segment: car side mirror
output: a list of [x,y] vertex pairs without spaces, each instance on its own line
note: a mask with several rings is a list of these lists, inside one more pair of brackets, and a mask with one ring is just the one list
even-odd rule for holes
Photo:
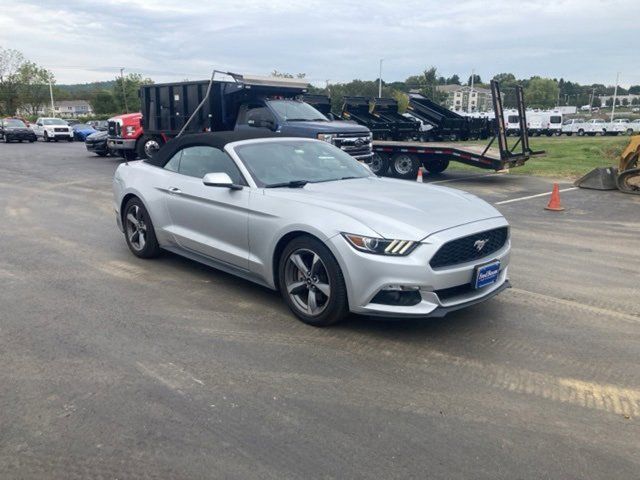
[[238,190],[242,189],[241,185],[234,184],[232,180],[228,174],[223,172],[214,172],[205,174],[202,180],[204,185],[214,187],[220,187]]
[[44,125],[41,123],[37,123],[36,125],[41,127],[42,126]]
[[271,120],[249,120],[247,123],[249,126],[259,128],[267,128],[271,130],[275,130],[275,122]]

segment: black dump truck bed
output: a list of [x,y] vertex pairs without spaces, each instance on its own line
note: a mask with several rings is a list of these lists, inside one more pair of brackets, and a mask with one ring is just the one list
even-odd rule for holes
[[418,122],[407,118],[400,114],[398,110],[398,102],[392,98],[373,98],[374,104],[372,114],[377,117],[388,123],[391,130],[391,135],[394,140],[410,140],[417,136],[420,126]]
[[442,139],[459,139],[466,140],[476,138],[487,138],[491,132],[491,124],[487,119],[466,117],[458,114],[434,102],[419,94],[409,94],[409,104],[407,108],[409,113],[424,122],[434,127],[431,133],[431,137]]
[[345,120],[352,120],[368,128],[372,133],[374,139],[386,139],[391,137],[392,130],[388,122],[374,115],[370,111],[370,98],[362,96],[345,96],[343,99],[342,118]]
[[[250,99],[260,97],[278,96],[280,98],[295,98],[307,92],[306,87],[285,80],[269,79],[268,83],[261,84],[255,77],[247,81],[230,81],[214,80],[211,84],[211,90],[207,100],[189,124],[185,131],[189,133],[195,132],[233,130],[240,105]],[[197,81],[162,84],[143,85],[140,90],[141,106],[145,134],[155,135],[160,134],[175,136],[182,128],[206,95],[210,80]]]
[[313,106],[317,110],[321,112],[324,115],[328,117],[331,112],[331,102],[330,97],[326,95],[314,94],[305,94],[302,98],[303,101]]

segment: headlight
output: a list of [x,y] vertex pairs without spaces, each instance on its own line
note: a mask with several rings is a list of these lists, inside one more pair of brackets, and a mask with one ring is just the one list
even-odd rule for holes
[[135,132],[135,127],[133,126],[126,126],[125,130],[125,134],[129,136],[133,135]]
[[407,256],[418,244],[417,242],[405,240],[394,240],[370,237],[351,234],[343,233],[343,237],[357,250],[364,252],[373,254],[397,256]]
[[332,143],[332,142],[334,135],[335,134],[318,134],[317,137],[317,139],[330,143]]

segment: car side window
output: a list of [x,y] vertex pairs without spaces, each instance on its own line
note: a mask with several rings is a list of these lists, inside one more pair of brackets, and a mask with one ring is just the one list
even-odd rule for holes
[[178,172],[179,171],[180,159],[182,155],[182,150],[174,154],[169,161],[165,164],[164,169],[174,172]]
[[183,149],[179,161],[178,173],[194,177],[201,178],[208,173],[227,173],[235,184],[247,185],[241,173],[235,163],[227,153],[220,149],[208,146],[194,146]]
[[241,124],[254,125],[254,124],[266,121],[275,121],[273,116],[267,107],[261,104],[249,104],[242,107],[239,117],[238,123]]

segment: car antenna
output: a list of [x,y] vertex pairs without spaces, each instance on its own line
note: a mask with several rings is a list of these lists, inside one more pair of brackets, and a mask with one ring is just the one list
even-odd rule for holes
[[216,73],[230,76],[237,82],[238,75],[231,72],[226,72],[214,69],[212,73],[206,93],[204,97],[182,128],[176,136],[176,138],[180,137],[184,132],[192,120],[202,107],[208,99]]

